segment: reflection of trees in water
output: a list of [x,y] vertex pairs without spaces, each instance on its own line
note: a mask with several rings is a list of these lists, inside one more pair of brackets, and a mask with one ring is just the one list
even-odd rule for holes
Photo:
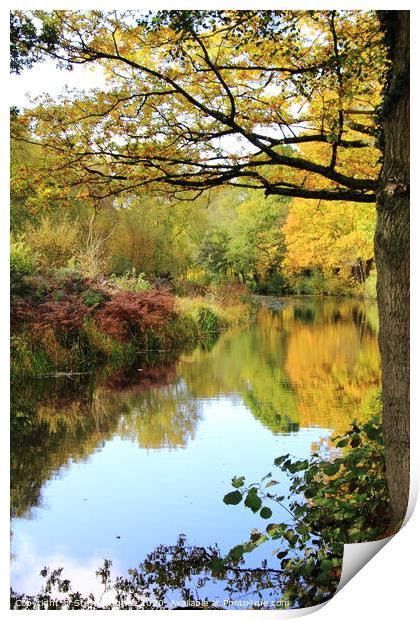
[[313,323],[314,319],[314,312],[313,308],[307,307],[303,308],[298,306],[294,308],[294,318],[303,322],[306,324],[310,324]]
[[118,427],[118,431],[121,436],[137,441],[141,447],[150,449],[169,448],[177,448],[185,446],[189,439],[194,438],[196,429],[201,416],[201,410],[199,401],[191,400],[182,382],[161,388],[158,390],[148,390],[143,393],[136,392],[132,394],[124,393],[118,396],[126,407],[128,413],[121,418]]
[[19,382],[12,385],[11,436],[11,506],[12,516],[25,516],[31,507],[41,505],[41,488],[45,481],[52,478],[58,470],[72,460],[81,460],[88,457],[95,449],[99,442],[110,437],[115,421],[112,415],[93,394],[92,386],[76,379],[72,382],[60,379],[55,381],[50,379],[47,386],[45,381],[29,381]]
[[[294,412],[294,396],[293,392],[285,392],[280,408],[275,406],[273,402],[257,400],[254,393],[250,390],[245,396],[245,402],[255,417],[274,433],[278,433],[287,434],[299,431],[299,422],[291,418],[288,412],[290,411]],[[288,408],[286,400],[291,402],[292,406]]]
[[368,315],[365,304],[352,300],[345,300],[338,304],[330,302],[318,303],[319,311],[323,319],[317,322],[317,312],[312,323],[296,320],[296,313],[293,311],[293,318],[286,319],[288,333],[285,369],[299,398],[299,417],[301,425],[306,426],[316,425],[333,429],[340,432],[345,430],[353,418],[367,419],[372,410],[373,399],[378,395],[380,380],[380,360],[372,313]]
[[103,384],[105,388],[112,392],[116,392],[120,394],[127,393],[143,393],[147,390],[153,388],[159,388],[174,380],[176,376],[176,370],[174,362],[163,361],[158,364],[160,365],[128,368],[123,368],[116,371],[107,376]]
[[[355,417],[368,416],[373,396],[377,393],[380,375],[379,355],[375,332],[375,309],[353,300],[329,300],[293,300],[276,314],[263,307],[259,313],[256,324],[247,330],[223,334],[209,352],[200,347],[177,362],[167,360],[155,365],[140,364],[132,369],[122,369],[94,378],[53,379],[21,382],[12,386],[11,458],[12,516],[23,516],[32,507],[41,504],[41,486],[71,460],[85,459],[116,433],[138,442],[141,447],[153,449],[182,447],[194,436],[201,416],[200,401],[222,395],[241,399],[260,422],[274,433],[296,432],[300,427],[316,425],[340,431]],[[296,312],[296,308],[310,307],[310,313]]]
[[258,313],[257,325],[237,334],[228,333],[221,337],[209,356],[199,350],[188,356],[184,356],[178,364],[178,371],[187,384],[191,395],[200,399],[231,394],[241,398],[257,419],[273,432],[282,433],[297,431],[300,426],[321,426],[338,431],[344,430],[354,417],[365,418],[369,413],[373,398],[377,395],[380,377],[380,362],[377,340],[376,306],[352,299],[289,299],[279,312],[274,312],[263,306]]
[[276,328],[278,319],[268,310],[259,314],[257,324],[246,331],[223,334],[209,355],[199,349],[187,356],[183,356],[178,365],[178,372],[187,385],[191,396],[202,399],[220,396],[230,396],[240,398],[252,412],[254,416],[273,432],[287,433],[298,428],[298,419],[297,400],[289,379],[283,369],[285,346],[285,334]]
[[289,324],[293,322],[298,322],[308,324],[321,324],[325,325],[338,322],[353,323],[357,326],[367,330],[372,334],[377,336],[378,328],[378,315],[376,303],[354,299],[347,299],[331,297],[297,297],[287,299],[281,313],[285,321]]
[[185,388],[178,384],[162,387],[175,377],[173,362],[154,367],[145,367],[142,372],[124,369],[108,376],[95,387],[93,381],[81,378],[16,382],[12,387],[11,438],[11,507],[12,517],[28,516],[28,511],[42,503],[41,489],[44,483],[53,477],[72,460],[84,460],[114,435],[117,429],[123,436],[135,439],[145,448],[181,447],[194,435],[200,416],[197,404],[185,399]]
[[109,376],[104,383],[95,391],[104,395],[107,401],[108,406],[112,408],[119,408],[124,415],[120,417],[117,430],[122,437],[137,441],[141,447],[151,449],[183,447],[193,437],[201,415],[199,404],[196,400],[191,399],[184,384],[178,380],[174,363],[164,362],[157,366],[128,369],[123,369]]

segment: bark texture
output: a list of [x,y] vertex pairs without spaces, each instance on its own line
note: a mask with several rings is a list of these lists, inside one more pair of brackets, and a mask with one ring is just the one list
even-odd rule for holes
[[383,106],[384,160],[377,199],[377,226],[375,238],[375,255],[378,277],[377,289],[380,324],[379,341],[382,363],[383,416],[386,465],[393,523],[398,525],[404,518],[408,501],[409,485],[409,270],[409,11],[382,11],[379,16],[385,31],[392,67]]

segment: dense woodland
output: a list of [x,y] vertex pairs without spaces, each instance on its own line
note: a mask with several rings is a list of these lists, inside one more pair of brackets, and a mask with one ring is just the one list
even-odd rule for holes
[[[384,448],[378,416],[361,429],[356,425],[340,440],[350,453],[330,468],[320,463],[280,461],[276,464],[291,475],[304,469],[312,501],[294,508],[325,536],[323,546],[308,552],[315,569],[306,576],[311,589],[302,591],[299,561],[281,560],[291,599],[306,604],[325,600],[327,580],[336,579],[342,542],[379,536],[402,523],[408,499],[409,475],[408,341],[409,275],[409,11],[228,11],[87,12],[54,10],[11,13],[11,71],[19,74],[48,59],[67,71],[79,65],[99,69],[104,83],[90,91],[68,90],[55,100],[46,94],[26,110],[11,108],[11,241],[12,371],[14,376],[83,371],[105,361],[117,364],[133,360],[139,352],[181,348],[198,339],[204,342],[226,327],[249,325],[255,312],[255,295],[346,295],[361,299],[378,299],[382,381]],[[320,505],[352,496],[375,507],[371,515],[341,509],[342,529],[334,535]],[[241,561],[244,554],[268,539],[266,534],[234,549],[225,560],[211,553],[200,560],[213,577]],[[236,478],[224,502],[260,509],[262,499],[255,488]],[[280,525],[267,536],[286,537],[292,547],[308,544],[311,535],[304,529],[291,532]],[[357,460],[364,472],[375,468],[376,485],[355,481]],[[298,350],[288,373],[304,385],[307,378],[299,376]],[[265,401],[263,385],[253,407]],[[321,487],[329,475],[329,500]],[[259,412],[268,425],[270,410]],[[297,478],[290,488],[302,492]]]
[[[376,217],[374,206],[369,204],[317,203],[320,201],[273,197],[265,198],[263,193],[244,188],[216,188],[193,202],[181,201],[154,195],[145,190],[116,199],[103,199],[96,209],[86,207],[84,201],[75,196],[66,206],[48,197],[50,192],[32,183],[31,176],[45,162],[40,146],[19,142],[12,142],[12,193],[11,202],[12,258],[24,261],[25,253],[31,257],[33,265],[26,265],[28,275],[71,269],[85,277],[130,277],[141,274],[146,283],[168,282],[181,294],[203,290],[208,286],[226,283],[245,283],[254,293],[271,294],[343,294],[372,297],[376,296],[373,240]],[[17,263],[15,272],[22,273],[23,266]]]

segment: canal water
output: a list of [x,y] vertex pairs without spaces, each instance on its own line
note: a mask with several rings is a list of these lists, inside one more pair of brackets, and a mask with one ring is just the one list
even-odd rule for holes
[[[134,367],[115,370],[101,369],[95,375],[55,379],[37,379],[12,385],[12,465],[11,480],[12,586],[16,592],[37,593],[43,581],[38,572],[44,567],[64,567],[63,576],[70,578],[74,588],[86,593],[103,591],[95,573],[105,558],[113,560],[113,575],[123,575],[159,545],[174,545],[182,532],[190,545],[218,544],[222,552],[248,539],[252,528],[264,528],[267,523],[244,507],[223,504],[223,496],[232,490],[230,482],[234,475],[244,475],[249,482],[258,481],[273,468],[273,459],[287,452],[297,458],[306,458],[322,449],[327,457],[333,448],[330,437],[347,430],[353,419],[368,419],[380,386],[380,362],[377,341],[377,313],[375,304],[346,299],[291,298],[260,308],[255,323],[247,329],[226,331],[216,341],[203,343],[176,358],[165,352],[156,358],[139,360]],[[276,565],[265,544],[250,556],[247,564],[256,566],[268,553],[269,565]],[[288,517],[279,506],[273,506],[273,520],[284,520]],[[289,482],[280,474],[278,492],[287,492]],[[211,595],[223,596],[223,585],[214,586]]]

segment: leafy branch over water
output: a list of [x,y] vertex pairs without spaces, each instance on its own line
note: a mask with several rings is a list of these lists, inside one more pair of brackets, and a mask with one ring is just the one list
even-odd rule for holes
[[389,526],[388,501],[386,486],[384,457],[379,417],[375,416],[359,427],[355,422],[349,431],[334,439],[337,447],[343,449],[342,454],[331,461],[322,460],[318,454],[314,454],[310,460],[291,460],[289,453],[274,460],[274,464],[283,472],[291,476],[290,492],[285,503],[286,498],[271,491],[278,483],[269,472],[260,483],[246,486],[244,477],[232,478],[232,485],[236,490],[225,495],[224,500],[226,504],[239,504],[243,501],[245,506],[265,519],[271,518],[272,510],[262,502],[274,502],[280,504],[293,518],[291,523],[270,523],[263,532],[254,529],[249,540],[233,548],[225,559],[240,558],[268,540],[279,540],[281,547],[276,550],[282,571],[283,598],[291,604],[303,607],[323,602],[329,598],[337,585],[340,577],[344,544],[371,541],[383,537]]
[[[291,478],[288,498],[272,492],[278,483],[270,472],[258,483],[245,484],[244,476],[232,478],[234,490],[225,495],[224,503],[234,505],[242,503],[253,512],[268,520],[274,512],[267,504],[284,507],[291,518],[284,522],[268,524],[264,531],[253,530],[248,541],[235,546],[224,556],[217,547],[189,546],[183,534],[174,546],[159,546],[135,569],[130,569],[128,577],[111,577],[111,561],[107,560],[97,573],[104,587],[104,594],[98,601],[93,594],[85,595],[72,591],[70,581],[61,577],[62,569],[50,571],[46,567],[41,574],[47,579],[39,595],[31,596],[11,592],[11,608],[41,609],[173,609],[184,606],[199,608],[218,607],[229,608],[238,597],[243,597],[244,605],[252,598],[251,607],[279,606],[306,607],[328,600],[334,592],[340,579],[344,544],[375,540],[389,534],[389,516],[380,417],[375,416],[362,425],[354,423],[349,431],[333,439],[341,453],[332,460],[323,460],[319,454],[314,454],[310,460],[292,460],[289,454],[278,457],[273,464]],[[276,565],[271,567],[266,559],[258,568],[246,568],[244,556],[262,544],[272,540],[278,541],[279,547],[275,549]],[[222,585],[225,601],[209,599],[205,587],[217,583]]]

